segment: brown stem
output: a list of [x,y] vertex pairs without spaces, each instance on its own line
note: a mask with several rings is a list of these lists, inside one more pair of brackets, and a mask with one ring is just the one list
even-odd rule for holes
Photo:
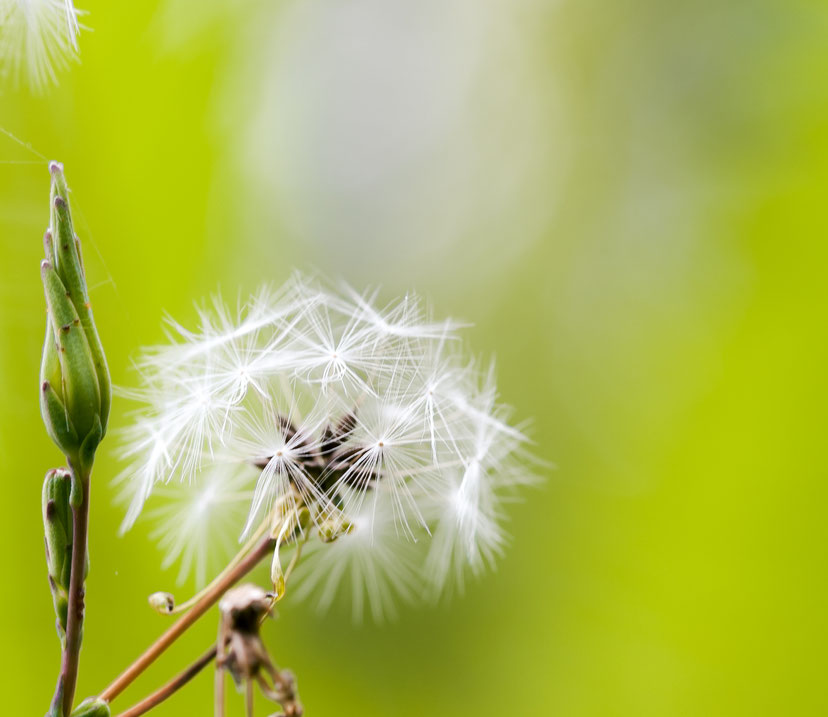
[[224,717],[224,673],[216,662],[215,693],[214,691],[215,701],[215,717]]
[[217,653],[217,647],[213,646],[197,660],[178,675],[156,691],[119,715],[118,717],[139,717],[155,707],[165,700],[186,684],[214,659]]
[[191,609],[180,618],[164,633],[137,659],[99,695],[101,699],[111,702],[179,637],[214,604],[218,601],[229,588],[250,571],[267,555],[276,547],[276,540],[266,535],[257,545],[234,569],[226,574],[207,591]]
[[79,481],[82,494],[80,506],[73,508],[73,538],[66,632],[61,664],[61,671],[49,714],[69,716],[72,707],[77,680],[84,614],[84,584],[86,567],[90,485],[89,474],[78,476],[75,469],[72,465],[73,479]]
[[245,699],[246,709],[246,717],[254,717],[254,687],[252,679],[248,679],[246,686],[246,695]]
[[214,687],[214,701],[215,705],[214,710],[214,717],[225,717],[225,678],[223,670],[219,667],[217,662],[217,667],[215,672]]
[[219,581],[227,574],[233,570],[244,558],[269,528],[268,520],[264,520],[248,541],[214,580],[195,595],[185,602],[179,605],[175,605],[173,609],[164,613],[170,615],[179,614],[188,610],[193,606]]

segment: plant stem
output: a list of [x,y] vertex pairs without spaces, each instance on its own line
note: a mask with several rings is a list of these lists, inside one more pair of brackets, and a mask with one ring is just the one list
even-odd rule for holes
[[193,606],[219,582],[239,564],[250,551],[269,527],[268,521],[265,519],[248,541],[214,580],[195,595],[181,605],[177,605],[171,610],[163,614],[167,615],[173,615],[188,611]]
[[212,585],[211,589],[204,593],[192,609],[181,617],[164,633],[114,681],[100,694],[100,698],[108,702],[112,701],[130,684],[214,604],[218,601],[229,588],[250,571],[276,547],[276,540],[268,535],[262,539],[254,549],[230,571]]
[[73,538],[66,633],[61,663],[61,671],[49,714],[68,717],[72,707],[77,680],[84,614],[84,584],[86,565],[89,509],[90,473],[77,475],[72,465],[73,479],[79,480],[82,493],[81,502],[78,507],[73,507]]
[[[218,655],[218,645],[212,647],[197,660],[163,686],[121,714],[117,717],[139,717],[157,706],[185,685]],[[217,665],[215,684],[215,717],[224,717],[224,675],[221,667]],[[296,551],[285,575],[286,582],[298,561],[302,546],[307,540],[307,534],[302,541],[297,543]],[[245,549],[234,560],[211,584],[207,589],[211,589],[227,573],[230,568],[243,560]],[[100,697],[109,700],[115,698],[107,696],[111,686]],[[259,679],[267,693],[268,686],[263,682],[261,676]],[[259,623],[262,624],[268,615],[263,615]],[[264,558],[269,550],[263,552],[260,559]],[[263,531],[259,530],[254,537],[260,536]],[[278,537],[274,542],[278,548]],[[277,674],[274,680],[279,679]]]
[[225,717],[225,677],[222,670],[217,663],[217,667],[215,671],[214,686],[214,717]]
[[193,663],[178,675],[156,691],[119,715],[117,717],[139,717],[160,704],[186,684],[214,659],[217,653],[217,647],[213,646]]
[[246,717],[254,717],[254,685],[252,679],[247,679],[245,700],[246,710]]

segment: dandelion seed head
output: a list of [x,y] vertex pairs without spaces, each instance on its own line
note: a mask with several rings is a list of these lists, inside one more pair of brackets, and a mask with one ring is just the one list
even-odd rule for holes
[[[159,529],[169,560],[178,560],[192,570],[214,535],[205,531],[225,489],[222,474],[231,488],[239,466],[252,471],[244,519],[235,521],[235,538],[247,537],[278,505],[282,515],[301,505],[310,512],[311,527],[343,533],[332,543],[311,542],[309,567],[302,567],[304,590],[317,590],[321,607],[327,607],[346,582],[357,614],[367,610],[376,619],[393,613],[393,598],[443,592],[462,581],[467,568],[476,573],[494,561],[505,542],[500,504],[514,486],[529,482],[523,432],[509,424],[509,411],[498,402],[493,369],[482,370],[465,356],[458,334],[461,324],[434,321],[422,301],[413,295],[379,307],[376,292],[359,294],[347,287],[334,288],[297,274],[281,290],[263,290],[233,312],[218,298],[198,311],[200,328],[194,331],[168,320],[168,344],[148,349],[136,363],[143,386],[124,394],[140,403],[133,426],[124,433],[124,495],[130,504],[124,526],[129,526],[155,494],[175,489],[194,496],[175,528]],[[173,509],[155,517],[176,522]],[[198,547],[188,547],[187,535]]]

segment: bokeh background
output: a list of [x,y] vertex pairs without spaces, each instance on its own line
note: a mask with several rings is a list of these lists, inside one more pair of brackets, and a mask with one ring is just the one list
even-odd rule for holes
[[[324,616],[288,597],[265,634],[279,662],[296,670],[308,715],[533,715],[646,717],[826,714],[826,385],[828,280],[828,6],[818,0],[557,0],[279,0],[114,3],[87,0],[80,61],[41,94],[7,82],[0,89],[0,428],[3,483],[0,526],[3,714],[44,712],[59,664],[43,558],[39,499],[42,474],[61,460],[40,424],[36,391],[44,312],[38,267],[48,212],[47,156],[66,164],[99,326],[117,385],[135,383],[129,364],[140,346],[160,340],[163,312],[193,322],[193,302],[218,289],[231,296],[286,278],[293,267],[314,268],[391,296],[412,288],[428,295],[438,316],[464,317],[476,352],[496,356],[501,394],[531,426],[538,456],[553,465],[544,484],[508,509],[513,540],[497,571],[469,585],[464,595],[435,607],[403,608],[396,623],[353,625],[347,604]],[[122,514],[111,479],[119,469],[117,444],[104,443],[94,477],[88,610],[79,695],[98,691],[165,626],[145,604],[148,593],[165,588],[185,596],[141,524],[124,538],[115,537]],[[178,670],[215,638],[216,622],[209,617],[114,705],[122,710]],[[208,671],[154,714],[211,715],[212,677]],[[113,405],[113,427],[127,423],[125,402]]]

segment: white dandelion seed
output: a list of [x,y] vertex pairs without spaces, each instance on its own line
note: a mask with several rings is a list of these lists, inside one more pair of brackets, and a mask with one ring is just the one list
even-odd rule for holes
[[79,11],[75,9],[72,0],[0,0],[0,72],[4,75],[11,75],[17,82],[25,75],[33,88],[38,89],[57,81],[57,73],[67,67],[70,60],[77,57],[80,26],[78,21]]
[[156,525],[152,534],[163,554],[162,568],[166,569],[176,563],[180,564],[176,582],[182,583],[190,574],[198,587],[205,585],[210,575],[209,570],[217,571],[233,554],[231,547],[236,541],[239,521],[244,519],[253,495],[252,487],[257,477],[251,466],[236,466],[229,471],[226,466],[217,466],[204,471],[194,484],[171,483],[158,489],[153,497],[156,504],[147,509],[147,515]]
[[261,405],[261,413],[252,411],[240,420],[238,433],[235,438],[232,449],[240,459],[252,462],[260,471],[255,491],[243,533],[246,536],[275,500],[287,502],[286,512],[300,501],[308,505],[323,505],[327,502],[314,475],[321,452],[322,431],[327,417],[318,415],[314,418],[300,420],[300,414],[295,406],[278,406],[275,401]]
[[429,483],[437,481],[436,468],[431,459],[430,445],[421,418],[411,397],[402,391],[396,392],[386,385],[382,398],[372,396],[367,398],[355,413],[354,426],[343,446],[349,460],[332,485],[332,492],[341,494],[344,515],[361,514],[363,504],[370,495],[375,505],[382,493],[389,495],[388,510],[392,510],[398,527],[411,539],[415,538],[414,530],[419,523],[427,532],[428,527],[420,511],[418,499],[429,491]]
[[422,593],[423,585],[417,570],[416,545],[397,534],[393,520],[383,504],[377,512],[367,505],[352,520],[352,531],[329,544],[316,541],[310,543],[308,553],[298,571],[296,597],[299,601],[316,596],[316,607],[321,612],[328,611],[339,593],[351,598],[352,616],[355,622],[361,621],[367,608],[375,622],[396,618],[395,598],[409,603]]
[[[343,580],[349,579],[355,612],[367,608],[376,619],[391,612],[393,598],[438,593],[461,581],[467,568],[476,574],[493,562],[504,546],[501,503],[514,486],[529,482],[523,431],[508,424],[508,411],[498,404],[492,369],[484,374],[464,354],[457,336],[459,323],[433,321],[417,297],[411,296],[377,309],[375,294],[360,295],[350,289],[335,290],[296,274],[281,291],[262,291],[234,315],[218,300],[200,312],[200,329],[194,332],[172,322],[169,345],[152,348],[137,363],[144,386],[124,394],[143,403],[133,426],[124,433],[124,456],[130,463],[122,475],[131,504],[124,525],[131,525],[158,485],[184,484],[180,489],[203,497],[201,475],[208,470],[211,484],[225,472],[230,486],[239,464],[255,471],[245,519],[233,518],[237,538],[256,532],[274,509],[285,516],[306,507],[310,521],[303,537],[340,535],[332,544],[310,540],[308,560],[298,573],[306,591],[319,590],[321,607],[329,605]],[[185,571],[197,565],[212,536],[199,512],[188,510],[173,529],[158,528],[169,561],[180,560]],[[176,509],[154,511],[157,520],[175,522]]]

